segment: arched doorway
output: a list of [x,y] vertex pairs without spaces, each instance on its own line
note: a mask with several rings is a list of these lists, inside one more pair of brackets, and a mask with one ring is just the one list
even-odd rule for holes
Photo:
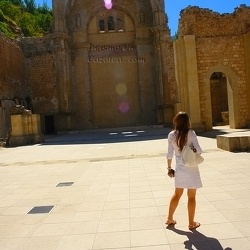
[[212,118],[212,122],[213,126],[224,125],[229,125],[229,113],[228,104],[227,83],[227,79],[226,75],[221,72],[215,72],[211,75],[210,80],[210,84],[211,100]]
[[[219,81],[223,90],[225,103],[223,103],[222,109],[226,109],[224,104],[228,105],[229,119],[229,124],[230,128],[234,129],[236,128],[240,128],[239,113],[239,95],[237,85],[238,87],[238,78],[233,71],[228,65],[223,65],[219,64],[212,67],[210,67],[208,71],[204,80],[205,84],[204,98],[205,102],[204,101],[205,108],[203,114],[203,122],[207,131],[212,130],[213,126],[213,119],[215,115],[215,112],[212,107],[214,105],[212,101],[212,93],[219,92],[218,89],[212,90],[211,82],[214,78],[218,78]],[[222,105],[223,97],[218,93],[215,94],[218,95],[218,100],[220,101],[218,105]],[[227,93],[227,98],[226,96]]]

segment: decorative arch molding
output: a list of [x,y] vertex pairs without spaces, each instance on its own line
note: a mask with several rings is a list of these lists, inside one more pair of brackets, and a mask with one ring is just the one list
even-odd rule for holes
[[237,76],[234,72],[231,67],[227,65],[217,64],[218,65],[211,66],[208,70],[204,80],[205,85],[206,101],[205,105],[206,107],[206,115],[205,119],[206,129],[212,129],[212,115],[211,100],[210,81],[211,75],[215,72],[221,72],[225,74],[227,78],[227,89],[228,97],[229,119],[229,126],[234,129],[240,127],[239,118],[239,109],[238,105],[239,101],[238,87],[237,89],[238,84],[238,80]]
[[[96,1],[90,0],[92,1],[85,1],[85,2],[77,0],[69,0],[66,6],[65,16],[67,29],[71,32],[75,28],[71,26],[75,19],[75,17],[80,14],[81,18],[81,31],[86,33],[88,24],[91,19],[99,13],[107,10],[104,5],[103,0]],[[153,24],[153,18],[152,20],[153,13],[153,9],[150,0],[146,1],[147,0],[129,1],[129,2],[122,0],[116,0],[113,5],[113,9],[124,13],[130,17],[133,21],[136,27],[142,25],[140,18],[140,13],[142,12],[147,13],[147,21],[143,24],[151,27]]]

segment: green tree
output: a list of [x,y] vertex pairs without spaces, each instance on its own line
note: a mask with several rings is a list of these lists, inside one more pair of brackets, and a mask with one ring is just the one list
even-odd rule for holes
[[38,36],[42,36],[48,32],[52,22],[53,18],[52,10],[48,6],[44,1],[43,6],[36,6],[34,0],[23,0],[0,0],[0,32],[4,33],[8,37],[14,38],[20,36],[27,36],[31,37]]
[[25,37],[29,37],[38,36],[40,35],[40,30],[37,26],[36,20],[34,16],[29,14],[30,13],[24,13],[19,21],[20,26],[23,33]]
[[20,7],[25,8],[24,2],[21,0],[9,0],[11,3],[15,5]]
[[35,1],[36,0],[24,0],[25,8],[26,11],[32,14],[36,11],[37,7]]

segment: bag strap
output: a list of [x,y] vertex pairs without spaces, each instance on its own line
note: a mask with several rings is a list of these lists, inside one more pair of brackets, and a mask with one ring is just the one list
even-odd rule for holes
[[190,129],[187,134],[187,139],[185,145],[186,145],[190,146],[189,145],[190,137],[189,139],[190,135],[190,131],[189,133]]
[[195,149],[191,140],[191,133],[189,129],[187,136],[187,140],[186,145],[188,145],[195,153],[196,151],[196,149]]

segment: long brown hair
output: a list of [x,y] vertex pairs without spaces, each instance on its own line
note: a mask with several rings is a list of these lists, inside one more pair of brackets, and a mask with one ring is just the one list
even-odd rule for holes
[[181,152],[183,148],[186,143],[187,139],[187,135],[190,128],[190,122],[188,114],[185,112],[180,112],[178,113],[177,113],[173,120],[174,127],[175,129],[177,146],[180,148]]

